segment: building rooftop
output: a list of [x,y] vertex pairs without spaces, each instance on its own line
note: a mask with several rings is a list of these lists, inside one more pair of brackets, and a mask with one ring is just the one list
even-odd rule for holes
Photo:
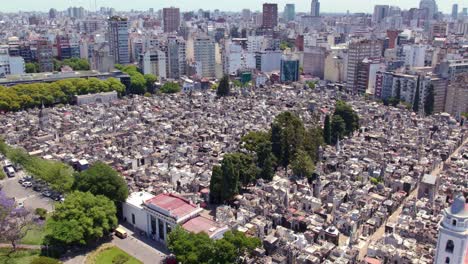
[[220,231],[227,228],[222,228],[219,224],[207,218],[200,216],[193,218],[188,221],[182,225],[183,228],[188,231],[194,233],[199,233],[203,232],[207,234],[211,237],[216,234]]
[[147,192],[143,192],[135,192],[130,194],[125,202],[139,208],[142,208],[142,206],[144,203],[146,201],[153,198],[155,196]]
[[147,200],[146,200],[145,204],[152,208],[159,209],[169,212],[170,215],[175,217],[178,219],[197,213],[200,209],[189,201],[176,195],[163,193],[156,196]]

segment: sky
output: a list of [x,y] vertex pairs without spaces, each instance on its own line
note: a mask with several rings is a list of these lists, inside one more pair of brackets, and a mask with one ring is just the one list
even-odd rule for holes
[[[172,6],[179,7],[183,11],[203,9],[210,10],[218,9],[226,11],[239,11],[244,8],[250,8],[252,11],[261,10],[262,3],[267,2],[277,3],[279,6],[279,11],[282,11],[286,3],[294,3],[296,6],[296,12],[305,12],[310,10],[310,0],[301,0],[297,1],[291,0],[194,0],[96,0],[98,8],[102,6],[111,7],[123,11],[132,9],[139,10],[147,10],[150,8],[157,10],[165,7]],[[0,12],[33,11],[47,11],[51,8],[55,8],[58,10],[64,10],[70,6],[82,6],[87,9],[94,8],[94,0],[0,0]],[[407,9],[419,6],[419,0],[321,0],[321,11],[338,13],[347,11],[354,12],[365,12],[372,13],[374,5],[379,4],[399,5],[402,9]],[[450,13],[452,4],[458,3],[460,12],[463,7],[468,7],[468,0],[436,0],[440,10],[445,13]]]

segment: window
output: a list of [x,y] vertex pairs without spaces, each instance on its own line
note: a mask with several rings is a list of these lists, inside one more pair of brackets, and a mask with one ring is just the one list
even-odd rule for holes
[[455,220],[452,220],[452,225],[455,226],[457,225],[457,220],[453,219]]
[[449,264],[450,262],[450,258],[448,257],[446,257],[445,264]]
[[448,240],[446,246],[446,252],[453,253],[454,249],[454,242],[452,240]]
[[132,214],[132,223],[134,226],[135,222],[135,216],[136,215]]

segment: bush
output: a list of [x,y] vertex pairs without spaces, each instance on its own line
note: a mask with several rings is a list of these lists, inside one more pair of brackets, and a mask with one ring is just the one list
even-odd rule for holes
[[63,263],[55,259],[47,257],[41,256],[34,258],[31,262],[31,264],[58,264]]
[[177,93],[181,91],[181,89],[178,83],[172,82],[167,82],[169,83],[165,83],[160,89],[160,92],[163,93],[170,94]]
[[35,212],[36,216],[37,214],[41,220],[45,220],[47,215],[47,210],[43,208],[36,208]]
[[112,259],[112,264],[124,264],[129,261],[129,257],[121,254],[117,255]]

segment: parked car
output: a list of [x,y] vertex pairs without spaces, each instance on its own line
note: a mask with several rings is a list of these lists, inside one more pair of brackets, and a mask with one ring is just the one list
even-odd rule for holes
[[22,186],[26,188],[30,188],[34,185],[30,182],[28,181],[26,181],[22,183]]
[[120,226],[116,228],[114,232],[115,236],[120,237],[118,238],[124,239],[128,236],[127,232]]
[[18,202],[17,206],[18,204],[18,208],[24,208],[24,202]]
[[47,189],[46,190],[42,192],[42,195],[46,197],[51,197],[52,193],[52,192]]

